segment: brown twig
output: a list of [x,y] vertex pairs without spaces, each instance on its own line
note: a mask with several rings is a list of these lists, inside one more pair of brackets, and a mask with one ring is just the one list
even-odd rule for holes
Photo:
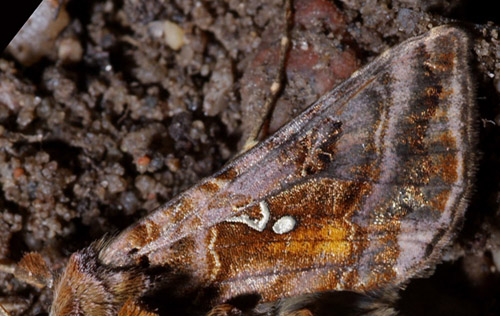
[[257,122],[249,133],[241,152],[244,152],[253,147],[258,141],[259,134],[268,126],[270,119],[279,96],[284,87],[285,73],[285,66],[287,55],[290,45],[290,37],[289,35],[292,24],[292,0],[285,0],[285,14],[284,19],[285,19],[283,35],[280,41],[280,52],[278,70],[274,79],[270,87],[270,94],[266,101],[260,110],[259,121]]

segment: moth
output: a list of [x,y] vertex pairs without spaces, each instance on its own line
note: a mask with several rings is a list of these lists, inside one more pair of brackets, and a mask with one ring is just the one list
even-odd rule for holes
[[167,313],[159,307],[170,302],[154,300],[166,287],[194,302],[202,300],[208,302],[204,311],[214,315],[232,314],[241,298],[255,298],[252,308],[259,303],[253,314],[310,315],[304,307],[313,293],[332,291],[351,293],[371,293],[404,286],[410,278],[422,276],[439,261],[443,250],[451,241],[463,218],[471,192],[477,158],[474,152],[477,131],[473,81],[470,66],[471,39],[466,31],[456,26],[440,26],[421,36],[412,38],[388,50],[323,97],[274,134],[230,162],[215,174],[201,181],[112,238],[99,241],[73,254],[62,272],[54,277],[32,253],[18,267],[18,273],[38,277],[41,283],[53,282],[54,295],[50,315],[154,315]]

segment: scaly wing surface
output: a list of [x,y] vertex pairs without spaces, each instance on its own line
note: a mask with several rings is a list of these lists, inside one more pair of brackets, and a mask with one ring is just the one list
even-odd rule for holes
[[465,32],[457,27],[446,26],[434,29],[422,36],[413,38],[389,50],[318,101],[276,133],[217,172],[153,212],[115,238],[99,255],[104,264],[119,266],[133,265],[145,258],[152,265],[169,266],[189,273],[203,284],[212,284],[219,287],[222,300],[244,293],[259,293],[265,300],[330,289],[363,291],[380,288],[387,284],[398,285],[436,262],[464,214],[474,174],[475,115],[474,88],[469,67],[470,38]]

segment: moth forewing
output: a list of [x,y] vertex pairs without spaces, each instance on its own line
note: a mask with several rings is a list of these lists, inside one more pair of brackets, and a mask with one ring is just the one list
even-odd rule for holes
[[219,294],[215,301],[221,302],[242,294],[258,293],[264,301],[331,289],[363,292],[401,284],[435,264],[463,217],[474,174],[475,118],[474,86],[469,67],[470,38],[466,31],[454,26],[442,26],[407,41],[386,52],[322,98],[273,135],[227,165],[220,171],[181,194],[117,236],[99,254],[99,263],[114,267],[124,267],[146,262],[151,266],[167,266],[191,275],[196,284],[216,286]]
[[[474,93],[469,66],[470,40],[466,32],[456,27],[444,26],[400,44],[376,59],[272,136],[229,164],[213,176],[205,179],[106,243],[97,243],[72,255],[65,269],[56,282],[51,315],[153,315],[136,302],[162,279],[150,272],[151,268],[163,267],[169,273],[189,274],[189,282],[183,288],[215,287],[218,291],[211,303],[220,303],[240,295],[258,293],[264,302],[301,294],[335,289],[361,292],[402,285],[409,279],[435,264],[464,214],[474,174],[475,154]],[[38,273],[43,279],[47,279],[46,273]]]

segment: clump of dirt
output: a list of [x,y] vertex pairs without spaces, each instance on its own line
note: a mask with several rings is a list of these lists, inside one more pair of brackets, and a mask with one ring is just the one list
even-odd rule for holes
[[[282,0],[244,2],[233,0],[199,1],[120,0],[60,1],[46,0],[44,9],[0,59],[0,258],[19,260],[25,251],[39,251],[54,269],[61,267],[70,253],[107,234],[114,234],[220,167],[233,156],[255,119],[256,110],[266,99],[277,68],[284,13]],[[290,31],[292,43],[287,62],[285,86],[271,120],[271,131],[278,128],[365,63],[396,43],[456,18],[467,21],[467,1],[414,1],[298,0],[294,2],[294,24]],[[449,294],[447,285],[442,289],[448,299],[438,311],[454,304],[466,305],[465,311],[476,310],[487,312],[500,308],[489,291],[492,285],[480,281],[487,277],[498,277],[498,273],[473,273],[481,269],[493,269],[499,253],[495,223],[483,224],[487,219],[496,218],[493,198],[499,184],[493,184],[487,202],[472,204],[475,211],[484,205],[490,210],[466,223],[465,234],[451,251],[450,258],[473,256],[481,258],[482,266],[467,259],[438,268],[437,277],[410,284],[408,294],[404,293],[400,308],[406,315],[416,315],[411,307],[425,292],[429,284],[450,282],[454,272],[463,274],[457,282],[466,290]],[[35,315],[47,313],[51,298],[48,291],[33,289],[4,274],[0,274],[0,302],[19,315]],[[498,39],[495,30],[477,31],[483,38],[477,42],[479,84],[492,85],[491,77],[500,77],[497,51]],[[491,88],[479,92],[492,97],[480,116],[488,120],[482,132],[490,142],[482,147],[483,151],[493,150],[493,144],[498,144],[498,133],[491,101],[499,99]],[[486,304],[470,293],[484,293]],[[488,160],[493,165],[499,161],[493,157]]]

